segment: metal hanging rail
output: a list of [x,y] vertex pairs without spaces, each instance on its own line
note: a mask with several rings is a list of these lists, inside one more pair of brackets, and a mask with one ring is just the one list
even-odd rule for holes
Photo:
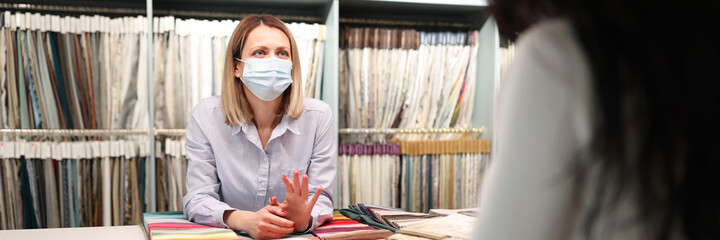
[[472,28],[474,24],[465,22],[448,22],[428,21],[406,20],[377,19],[357,18],[340,18],[339,21],[342,24],[351,24],[368,25],[391,26],[398,27],[396,26],[411,27],[419,27],[417,26],[426,27],[451,28]]
[[145,9],[135,8],[110,8],[100,7],[78,6],[52,5],[33,4],[15,3],[14,4],[8,3],[0,3],[0,8],[5,10],[28,11],[62,12],[69,13],[87,14],[96,13],[124,15],[141,15],[146,13]]
[[[91,15],[92,14],[103,14],[124,15],[133,16],[146,14],[148,10],[139,8],[113,8],[99,7],[77,6],[46,5],[36,4],[20,4],[0,3],[0,9],[6,10],[25,11],[61,12]],[[201,18],[224,19],[241,19],[253,13],[221,12],[182,10],[153,9],[154,16],[174,16],[182,18]],[[286,22],[292,21],[303,22],[321,22],[321,18],[312,16],[278,15],[274,15]]]
[[186,129],[155,129],[155,136],[185,136],[186,132]]
[[[0,136],[47,136],[51,137],[56,136],[117,136],[140,135],[150,135],[150,129],[0,129]],[[185,136],[185,129],[154,129],[153,136]]]
[[395,128],[344,128],[339,130],[339,134],[428,134],[451,133],[472,133],[483,134],[483,128],[422,128],[409,128],[405,129]]
[[139,135],[149,135],[149,129],[0,129],[0,136],[47,136],[51,137],[58,136],[116,136]]
[[[16,136],[116,136],[139,135],[150,135],[150,129],[0,129],[0,135],[5,136],[9,135]],[[339,130],[339,134],[430,134],[453,133],[464,133],[483,134],[483,128],[411,128],[407,129],[391,128],[344,128]],[[186,129],[154,129],[154,136],[184,136],[186,133]]]

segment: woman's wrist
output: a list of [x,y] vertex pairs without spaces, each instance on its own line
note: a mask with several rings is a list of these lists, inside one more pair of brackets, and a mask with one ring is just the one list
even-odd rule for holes
[[312,225],[313,217],[311,216],[310,215],[307,221],[305,221],[305,224],[298,224],[297,229],[296,227],[296,232],[304,232],[308,230]]
[[250,212],[238,210],[227,210],[224,212],[223,219],[224,223],[231,229],[234,230],[238,230],[246,232],[245,222],[244,219],[247,219],[246,215]]

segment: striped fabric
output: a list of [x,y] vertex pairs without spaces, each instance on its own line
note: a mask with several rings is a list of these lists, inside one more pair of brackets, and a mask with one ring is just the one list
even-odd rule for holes
[[233,230],[222,228],[216,228],[194,223],[187,220],[182,211],[178,211],[174,212],[146,213],[143,214],[143,221],[145,228],[149,235],[149,239],[154,240],[185,239],[241,239]]
[[[376,229],[370,226],[351,219],[346,217],[341,213],[337,210],[334,210],[333,215],[333,220],[322,225],[316,228],[313,232],[313,234],[322,239],[333,239],[337,236],[360,236],[365,235],[369,233],[373,233],[378,231]],[[392,234],[389,230],[387,233]],[[377,240],[377,237],[373,238]]]
[[[199,239],[212,240],[237,239],[250,239],[250,237],[244,233],[237,233],[230,229],[212,227],[195,223],[187,220],[182,211],[176,211],[172,212],[143,213],[143,223],[150,240],[176,240]],[[282,238],[285,239],[305,240],[318,239],[307,233],[294,233]]]

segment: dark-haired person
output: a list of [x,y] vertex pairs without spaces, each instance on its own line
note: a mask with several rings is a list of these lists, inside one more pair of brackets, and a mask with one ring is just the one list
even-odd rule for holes
[[253,238],[279,238],[293,232],[310,231],[332,217],[332,191],[335,178],[336,143],[331,111],[328,105],[318,100],[303,97],[298,51],[293,35],[281,20],[269,15],[252,15],[243,19],[234,30],[227,47],[221,96],[211,97],[203,100],[195,106],[187,127],[186,150],[189,159],[187,177],[187,195],[183,198],[185,214],[191,221],[217,227],[225,227],[246,232]]
[[490,5],[501,34],[512,39],[517,38],[517,54],[501,87],[496,108],[496,129],[494,159],[483,185],[478,222],[473,237],[480,239],[720,239],[720,118],[720,95],[717,70],[720,66],[719,9],[718,1],[636,1],[614,0],[590,1],[579,0],[561,1],[493,0]]

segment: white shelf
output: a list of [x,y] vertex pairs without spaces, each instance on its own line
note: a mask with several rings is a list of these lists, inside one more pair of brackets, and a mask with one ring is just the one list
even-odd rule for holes
[[58,228],[42,229],[33,229],[11,230],[0,231],[0,239],[6,240],[45,239],[51,239],[62,240],[66,239],[71,240],[93,240],[97,239],[110,240],[132,240],[134,239],[143,240],[148,238],[144,230],[138,225],[129,225],[127,226],[99,227]]
[[475,94],[476,93],[472,119],[473,126],[482,126],[486,129],[483,135],[483,139],[492,139],[493,135],[493,115],[495,95],[495,80],[499,71],[499,66],[497,62],[497,57],[499,45],[499,36],[495,22],[491,17],[484,24],[480,31],[480,43],[478,51],[477,82]]
[[366,1],[387,2],[405,3],[412,4],[417,4],[440,5],[446,5],[467,6],[479,6],[483,7],[488,6],[487,0],[450,0],[446,1],[430,0],[368,0]]

